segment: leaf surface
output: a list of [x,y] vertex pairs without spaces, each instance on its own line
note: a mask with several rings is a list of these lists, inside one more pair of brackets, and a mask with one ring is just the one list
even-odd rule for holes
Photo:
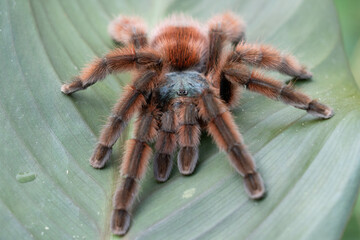
[[[86,90],[67,97],[60,93],[60,85],[78,73],[80,68],[94,57],[103,55],[114,46],[106,31],[108,22],[119,13],[141,15],[151,27],[171,13],[182,11],[204,21],[216,13],[230,9],[243,16],[248,25],[247,30],[247,42],[269,43],[278,48],[292,53],[314,73],[314,80],[297,83],[296,87],[334,108],[336,115],[330,120],[319,120],[302,111],[245,91],[239,107],[233,111],[237,123],[266,183],[267,197],[261,201],[250,201],[246,195],[241,178],[228,163],[225,153],[219,152],[210,138],[204,135],[201,142],[199,164],[194,175],[185,178],[174,169],[170,180],[163,184],[155,183],[151,169],[142,183],[142,189],[127,239],[338,239],[341,235],[357,195],[359,184],[360,129],[359,90],[350,73],[341,43],[337,18],[331,1],[289,0],[264,1],[237,0],[215,1],[174,1],[155,0],[151,1],[51,0],[26,1],[0,0],[0,85],[0,175],[0,213],[0,239],[102,239],[117,238],[109,232],[109,219],[112,194],[119,177],[117,172],[123,141],[131,135],[130,131],[120,140],[106,169],[100,171],[91,168],[88,162],[100,130],[124,86],[129,80],[129,73],[112,76]],[[285,82],[287,77],[275,75]]]

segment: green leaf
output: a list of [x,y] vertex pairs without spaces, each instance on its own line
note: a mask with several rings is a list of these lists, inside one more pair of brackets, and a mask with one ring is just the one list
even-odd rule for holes
[[[360,9],[360,2],[352,2],[348,1],[334,0],[338,12],[342,33],[345,51],[348,57],[349,62],[351,71],[354,77],[358,84],[360,83],[360,33],[359,29],[360,25],[360,16],[358,13]],[[355,240],[360,238],[360,201],[359,196],[355,205],[354,210],[351,216],[343,235],[342,239],[347,240]]]
[[[243,0],[211,1],[174,1],[156,0],[150,1],[50,0],[2,0],[0,4],[0,85],[0,159],[1,163],[0,202],[0,239],[102,239],[117,238],[109,232],[109,218],[112,194],[118,178],[118,160],[122,153],[121,147],[126,136],[120,141],[107,168],[100,171],[91,168],[88,161],[100,130],[123,87],[129,80],[129,74],[108,77],[105,81],[69,97],[60,93],[60,85],[78,73],[80,68],[95,56],[101,56],[114,46],[106,30],[108,22],[118,13],[140,15],[152,26],[172,12],[183,11],[204,21],[214,14],[230,9],[242,15],[248,24],[247,37],[249,42],[269,43],[280,49],[294,53],[314,74],[313,80],[297,84],[298,88],[334,108],[337,114],[330,120],[319,120],[302,111],[248,92],[244,92],[241,106],[234,111],[237,123],[265,181],[268,193],[263,201],[250,201],[245,193],[241,177],[232,169],[224,153],[219,152],[209,137],[204,136],[201,143],[200,162],[194,175],[185,178],[174,169],[170,180],[163,184],[156,183],[150,170],[142,184],[142,191],[133,218],[132,226],[126,238],[135,239],[338,239],[343,231],[356,197],[359,184],[360,129],[359,90],[349,71],[342,47],[336,15],[331,1],[292,0],[260,1]],[[280,80],[288,80],[281,75]]]

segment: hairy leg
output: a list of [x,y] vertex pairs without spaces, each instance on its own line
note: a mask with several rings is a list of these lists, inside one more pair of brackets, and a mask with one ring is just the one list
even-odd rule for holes
[[157,181],[161,182],[165,182],[169,177],[173,165],[172,158],[177,145],[176,140],[176,135],[177,121],[176,116],[173,110],[169,110],[164,112],[161,118],[161,126],[159,132],[157,141],[155,147],[156,152],[155,154],[154,161],[153,165],[154,175]]
[[157,75],[155,71],[150,71],[145,73],[134,81],[133,85],[126,87],[122,97],[120,99],[115,105],[113,109],[112,114],[109,118],[105,126],[102,130],[100,134],[99,141],[90,160],[91,165],[95,168],[102,168],[110,157],[112,151],[112,147],[120,136],[130,118],[147,102],[143,94],[150,90],[153,83],[156,79]]
[[287,75],[303,79],[307,79],[312,77],[312,74],[306,70],[306,67],[299,64],[296,58],[290,55],[283,54],[274,48],[270,46],[266,45],[260,45],[241,43],[243,44],[238,44],[233,53],[229,55],[228,60],[227,59],[228,64],[237,63],[241,63],[248,64],[253,66],[267,69],[271,70],[275,70]]
[[254,71],[250,76],[248,74],[244,74],[244,71],[240,69],[225,69],[224,72],[227,78],[233,82],[243,85],[247,89],[261,94],[275,100],[280,100],[285,103],[293,106],[297,108],[305,110],[309,113],[316,116],[326,119],[331,118],[334,114],[333,110],[325,105],[318,102],[312,99],[308,96],[300,92],[295,90],[291,87],[273,79],[262,75]]
[[74,78],[74,80],[70,83],[62,85],[61,90],[64,94],[70,94],[77,91],[85,89],[90,86],[96,83],[96,82],[105,78],[107,74],[114,72],[119,72],[123,71],[134,70],[136,66],[143,66],[154,69],[159,67],[161,63],[161,59],[159,55],[153,50],[149,49],[143,49],[136,52],[134,46],[129,46],[124,48],[118,48],[113,50],[104,57],[96,59],[81,71],[80,75]]
[[200,142],[200,127],[198,121],[198,115],[196,107],[194,103],[190,102],[184,102],[179,109],[179,125],[177,133],[178,138],[178,142],[180,149],[178,155],[178,166],[180,173],[184,175],[188,175],[192,174],[195,168],[198,158],[198,146]]
[[211,91],[205,91],[201,96],[199,102],[199,115],[207,124],[207,130],[212,136],[219,147],[227,152],[233,166],[244,179],[245,188],[250,197],[254,199],[258,199],[264,196],[265,192],[265,188],[261,176],[256,170],[255,164],[253,158],[247,150],[243,142],[241,134],[239,132],[231,114],[227,110],[226,106],[219,99],[215,98]]
[[206,71],[206,75],[211,71],[217,68],[219,64],[222,52],[224,46],[227,41],[233,43],[235,46],[238,42],[243,40],[245,36],[245,25],[241,19],[237,16],[230,12],[228,12],[223,14],[215,16],[209,20],[208,24],[209,32],[209,59],[207,65]]
[[245,40],[245,25],[244,21],[240,17],[233,13],[229,11],[215,16],[213,17],[208,21],[209,31],[216,30],[221,30],[221,32],[225,35],[226,39],[235,45],[239,42],[241,42]]
[[126,151],[123,157],[121,169],[121,174],[123,178],[120,186],[116,191],[114,196],[113,207],[114,208],[111,221],[111,228],[113,233],[119,235],[124,235],[129,228],[131,219],[130,213],[131,213],[133,203],[137,194],[138,194],[139,182],[146,172],[147,165],[151,155],[151,149],[148,143],[153,141],[157,134],[157,122],[156,118],[158,113],[154,106],[151,105],[143,109],[135,126],[135,138],[128,141],[126,145]]
[[135,46],[135,48],[140,48],[146,46],[148,42],[146,34],[146,24],[142,19],[138,17],[122,16],[121,15],[115,19],[109,24],[108,31],[110,35],[114,41],[123,43],[127,45],[131,44]]

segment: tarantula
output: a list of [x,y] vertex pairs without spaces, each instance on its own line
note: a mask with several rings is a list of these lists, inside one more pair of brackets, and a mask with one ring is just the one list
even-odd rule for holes
[[105,127],[101,132],[98,144],[90,160],[91,165],[95,168],[103,168],[110,157],[112,148],[130,119],[135,113],[139,113],[135,126],[134,138],[127,141],[121,168],[122,181],[114,195],[111,225],[113,234],[122,235],[128,231],[131,219],[130,215],[133,203],[139,187],[139,181],[145,173],[152,151],[149,145],[156,139],[153,163],[154,177],[161,183],[169,178],[173,163],[172,158],[178,146],[179,150],[177,160],[178,167],[181,174],[188,175],[192,173],[197,163],[201,129],[205,129],[213,138],[220,149],[225,150],[233,166],[244,179],[245,190],[252,199],[263,198],[265,191],[263,181],[255,166],[254,160],[246,148],[230,111],[238,103],[241,87],[304,110],[311,114],[327,119],[333,116],[333,110],[287,85],[259,73],[256,68],[274,70],[292,77],[303,79],[311,78],[312,74],[293,57],[282,53],[269,46],[248,44],[244,42],[245,30],[244,22],[231,11],[211,18],[205,26],[187,16],[179,14],[170,17],[157,26],[148,41],[144,22],[140,18],[121,16],[109,24],[109,33],[116,42],[123,43],[123,47],[116,48],[103,57],[95,60],[82,71],[72,82],[61,87],[61,91],[66,94],[85,89],[96,82],[105,78],[107,74],[133,70],[134,76],[131,84],[126,87],[120,99],[115,105]]

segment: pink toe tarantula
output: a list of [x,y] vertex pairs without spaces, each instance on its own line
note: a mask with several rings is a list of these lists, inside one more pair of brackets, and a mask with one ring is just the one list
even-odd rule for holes
[[300,79],[309,79],[313,75],[292,56],[283,54],[270,46],[264,45],[247,44],[244,40],[245,28],[241,19],[231,12],[212,17],[205,26],[190,17],[180,14],[171,16],[158,25],[148,39],[144,22],[140,18],[120,16],[109,25],[109,33],[115,41],[122,43],[121,47],[114,49],[103,57],[96,59],[84,69],[72,82],[61,87],[61,91],[67,95],[86,88],[105,78],[107,74],[125,71],[133,71],[133,81],[125,88],[121,97],[115,105],[105,127],[101,131],[98,143],[90,160],[91,165],[95,168],[103,168],[112,153],[112,148],[131,118],[137,113],[138,119],[135,124],[134,138],[127,141],[121,168],[122,181],[114,195],[111,229],[114,234],[124,235],[130,227],[132,206],[139,190],[139,181],[144,176],[152,151],[150,144],[156,140],[153,168],[156,181],[164,182],[168,179],[173,165],[173,156],[178,146],[177,164],[182,175],[190,175],[194,170],[199,156],[200,130],[205,129],[213,138],[218,147],[227,153],[232,165],[243,178],[246,192],[253,199],[263,198],[265,191],[263,180],[257,171],[253,158],[247,149],[230,111],[238,103],[242,87],[275,100],[279,100],[326,120],[334,115],[332,109],[324,105],[287,85],[259,73],[257,69],[273,70]]

